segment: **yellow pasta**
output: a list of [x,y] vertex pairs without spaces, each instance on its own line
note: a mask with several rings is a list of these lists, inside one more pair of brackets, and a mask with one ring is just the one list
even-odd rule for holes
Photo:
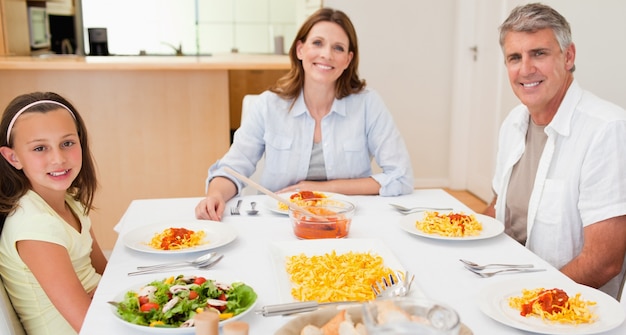
[[457,237],[474,236],[479,235],[482,230],[482,224],[478,222],[473,214],[467,215],[460,213],[440,214],[437,212],[430,212],[426,211],[423,220],[416,222],[416,228],[428,234],[436,234],[449,237]]
[[307,256],[303,254],[288,257],[286,267],[287,272],[293,285],[291,293],[296,300],[301,301],[333,302],[338,301],[367,301],[375,298],[371,285],[394,271],[385,266],[382,257],[368,253],[349,252],[344,254],[338,254],[334,251],[320,256]]
[[520,311],[520,315],[525,316],[534,316],[550,322],[566,324],[573,324],[592,323],[597,319],[597,315],[591,312],[589,307],[594,306],[597,302],[582,300],[578,292],[574,297],[570,297],[562,290],[557,288],[546,290],[543,287],[530,290],[526,289],[522,289],[522,296],[509,297],[509,306]]
[[203,239],[205,235],[205,232],[201,230],[196,232],[183,228],[168,228],[163,231],[154,235],[149,244],[152,247],[159,250],[176,250],[188,248],[200,245],[203,243]]

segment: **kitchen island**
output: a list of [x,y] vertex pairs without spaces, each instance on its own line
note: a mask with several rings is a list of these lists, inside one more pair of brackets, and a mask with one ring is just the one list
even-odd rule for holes
[[95,198],[96,209],[91,216],[95,232],[103,249],[112,249],[118,235],[112,229],[133,199],[149,198],[202,196],[208,167],[226,152],[230,144],[230,129],[238,127],[241,99],[244,94],[259,93],[290,67],[288,56],[269,55],[225,54],[212,56],[117,56],[96,57],[56,56],[40,57],[0,57],[0,103],[2,111],[16,95],[37,91],[53,91],[67,98],[79,111],[87,124],[92,152],[96,161],[100,187]]

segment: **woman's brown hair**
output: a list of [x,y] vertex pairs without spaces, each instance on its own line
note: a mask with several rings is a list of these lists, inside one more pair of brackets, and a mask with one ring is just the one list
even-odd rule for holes
[[284,99],[291,100],[297,98],[300,94],[304,84],[304,68],[297,56],[297,42],[305,42],[312,27],[319,22],[332,22],[338,24],[346,32],[349,42],[349,52],[353,52],[353,58],[348,66],[337,80],[335,88],[335,95],[337,99],[340,99],[354,93],[360,92],[366,85],[365,80],[361,80],[358,75],[358,70],[359,58],[357,36],[353,24],[347,15],[341,11],[328,8],[322,8],[311,15],[303,24],[299,30],[290,48],[289,53],[291,64],[291,69],[286,75],[280,78],[270,90]]

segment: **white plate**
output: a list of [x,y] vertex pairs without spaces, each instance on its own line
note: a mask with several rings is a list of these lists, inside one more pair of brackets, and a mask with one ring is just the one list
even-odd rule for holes
[[[275,213],[281,214],[288,215],[288,210],[281,209],[278,205],[279,202],[273,198],[266,196],[263,201],[264,207]],[[323,192],[315,191],[315,192],[324,194],[330,199],[335,199],[340,200],[347,201],[351,203],[355,206],[355,210],[357,205],[355,201],[350,197],[341,194],[329,192]],[[289,192],[285,193],[279,193],[278,195],[286,199],[290,199],[291,195],[292,195],[298,192]]]
[[[351,251],[364,253],[369,252],[381,256],[384,260],[384,265],[395,271],[405,271],[403,267],[395,256],[387,247],[382,240],[376,239],[351,239],[324,239],[277,242],[270,245],[270,251],[275,270],[279,292],[279,303],[283,303],[296,302],[291,293],[292,284],[286,271],[286,261],[287,257],[301,254],[305,254],[306,256],[323,255],[334,251],[338,254],[343,254]],[[412,288],[411,294],[422,295],[417,288],[416,282],[413,284],[416,288]]]
[[[237,235],[236,230],[230,225],[215,221],[199,220],[190,220],[186,221],[174,221],[161,223],[139,227],[127,233],[123,237],[123,242],[127,247],[141,252],[161,254],[179,254],[196,252],[208,250],[220,247],[233,241]],[[197,231],[201,230],[205,232],[205,236],[202,241],[203,243],[194,247],[176,250],[160,250],[152,248],[149,244],[154,235],[160,233],[164,230],[171,227],[178,228],[185,228],[189,230]]]
[[475,240],[491,238],[500,235],[504,230],[504,224],[491,217],[480,214],[474,214],[477,220],[482,223],[483,229],[479,235],[473,236],[458,237],[444,236],[436,234],[428,234],[416,228],[416,222],[423,219],[425,212],[419,212],[404,216],[399,222],[401,228],[409,233],[427,238],[445,240]]
[[[195,327],[183,328],[174,328],[152,327],[144,326],[131,323],[124,320],[118,315],[116,306],[110,305],[110,309],[116,319],[127,326],[138,331],[157,334],[195,334]],[[119,292],[112,300],[118,302],[123,300],[126,292],[133,290],[137,291],[137,290],[155,280],[162,280],[166,278],[166,276],[161,276],[139,282],[123,291]],[[229,284],[233,282],[245,282],[245,281],[234,279],[233,281],[228,275],[220,274],[208,276],[201,273],[180,273],[186,276],[194,275],[216,280],[216,281]],[[237,320],[246,315],[253,310],[258,301],[258,291],[257,294],[257,298],[253,304],[245,311],[229,319],[224,320],[219,323],[220,325]]]
[[[485,287],[480,293],[479,305],[482,312],[493,319],[511,327],[532,332],[546,334],[595,334],[610,330],[620,325],[625,320],[625,313],[619,302],[603,292],[590,287],[581,285],[565,279],[550,279],[538,280],[518,279],[499,283]],[[581,299],[595,301],[596,305],[589,308],[599,317],[594,323],[588,324],[571,325],[545,322],[537,317],[523,317],[518,310],[508,306],[508,299],[513,296],[521,296],[523,289],[532,289],[541,287],[548,289],[557,288],[564,290],[570,297],[581,292]]]

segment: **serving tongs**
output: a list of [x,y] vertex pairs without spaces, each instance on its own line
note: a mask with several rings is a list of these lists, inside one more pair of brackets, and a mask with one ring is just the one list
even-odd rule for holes
[[348,305],[359,304],[363,302],[357,301],[352,301],[330,302],[319,303],[315,301],[306,301],[304,302],[297,302],[263,306],[262,308],[255,311],[256,314],[262,315],[266,317],[277,316],[288,316],[294,314],[309,312],[314,311],[326,306],[337,305],[339,306],[344,305]]

